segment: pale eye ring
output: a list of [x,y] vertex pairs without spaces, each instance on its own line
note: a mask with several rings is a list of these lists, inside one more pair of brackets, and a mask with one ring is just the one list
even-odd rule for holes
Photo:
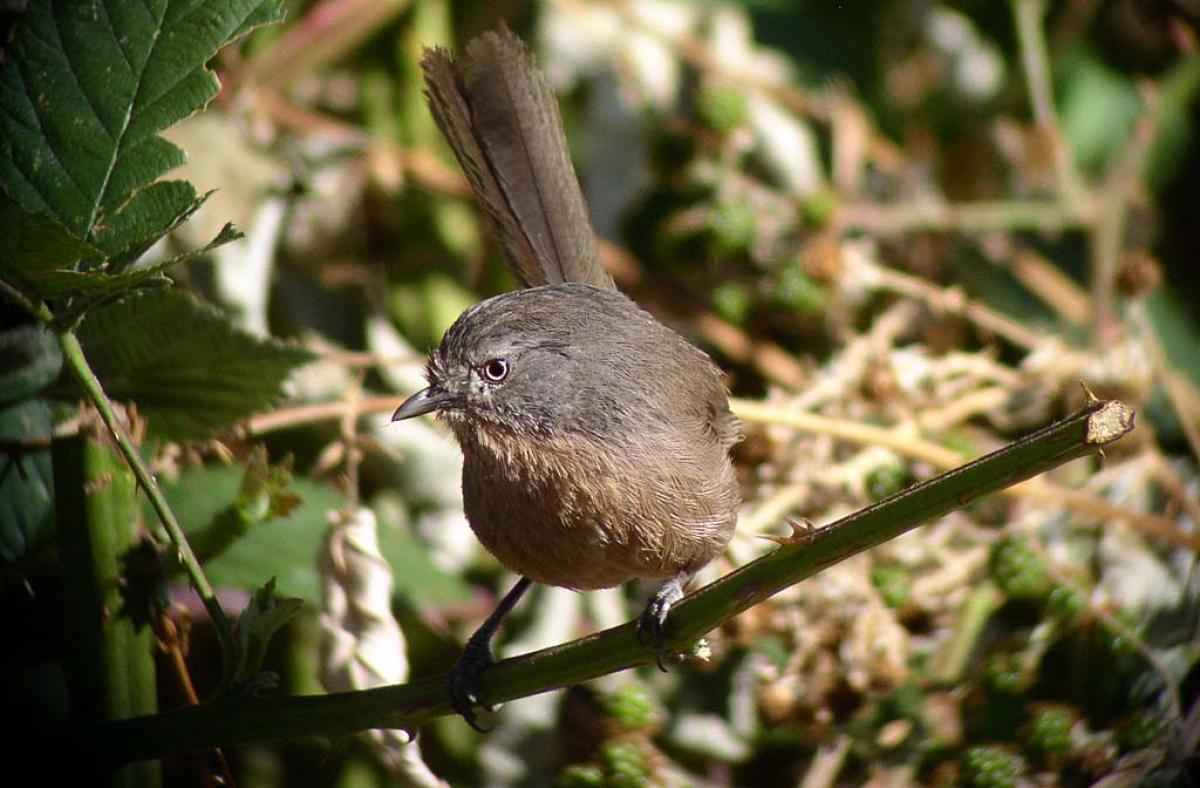
[[507,360],[503,358],[495,358],[487,361],[482,367],[482,372],[485,379],[491,382],[501,382],[506,378],[509,372],[509,365]]

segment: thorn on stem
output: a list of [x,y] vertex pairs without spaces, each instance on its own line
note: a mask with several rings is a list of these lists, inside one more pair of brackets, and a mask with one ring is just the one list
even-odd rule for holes
[[810,543],[814,541],[817,528],[811,521],[806,518],[795,519],[787,518],[787,522],[791,529],[791,534],[784,536],[768,534],[762,534],[758,537],[783,545],[789,545],[801,543]]

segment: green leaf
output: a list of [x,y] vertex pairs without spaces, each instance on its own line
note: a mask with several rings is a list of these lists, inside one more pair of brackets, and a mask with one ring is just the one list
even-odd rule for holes
[[292,461],[290,457],[275,466],[270,465],[265,447],[259,445],[251,454],[240,489],[228,506],[216,513],[206,526],[193,533],[190,539],[194,551],[201,562],[208,562],[219,556],[246,534],[263,524],[279,518],[287,518],[303,501],[290,489]]
[[[170,284],[163,272],[170,267],[190,261],[243,236],[230,224],[226,224],[217,236],[204,247],[138,267],[119,271],[121,259],[110,260],[106,266],[78,270],[77,265],[81,260],[101,257],[101,251],[75,237],[52,219],[30,214],[0,195],[0,273],[25,287],[38,299],[45,300],[82,296],[87,300],[72,306],[71,313],[80,314],[96,303],[135,288]],[[146,239],[146,247],[156,241],[155,237]],[[139,254],[145,249],[139,246],[133,250]]]
[[39,326],[28,325],[0,331],[0,403],[11,403],[26,399],[51,383],[58,377],[62,364],[62,355],[55,338],[45,329]]
[[1085,171],[1098,171],[1114,158],[1125,143],[1142,106],[1135,85],[1130,77],[1107,66],[1095,52],[1082,46],[1064,60],[1059,77],[1061,101],[1060,112],[1062,127],[1078,166]]
[[468,602],[473,594],[470,586],[461,576],[447,571],[433,561],[428,547],[412,534],[410,529],[382,518],[378,522],[380,549],[392,570],[395,597],[414,610],[431,610]]
[[[300,505],[287,516],[266,520],[241,536],[213,559],[204,563],[206,573],[214,585],[253,590],[262,584],[264,577],[275,576],[281,593],[313,602],[318,600],[319,584],[316,569],[316,557],[328,528],[327,512],[343,507],[341,496],[325,487],[302,479],[293,479],[288,488],[301,499]],[[176,479],[161,482],[162,491],[190,537],[201,541],[207,538],[203,534],[241,494],[244,477],[243,469],[235,467],[201,467],[187,470]],[[147,504],[146,516],[153,516]]]
[[26,211],[52,216],[76,236],[87,239],[112,254],[162,233],[197,201],[194,191],[185,183],[151,189],[143,188],[183,162],[185,156],[177,147],[158,136],[159,131],[202,108],[216,93],[220,85],[204,64],[219,48],[255,27],[282,18],[282,0],[146,0],[134,3],[85,3],[68,0],[32,2],[17,23],[0,75],[0,187]]
[[167,289],[144,290],[88,313],[77,334],[87,356],[110,397],[116,400],[135,402],[154,433],[172,440],[199,439],[269,406],[280,398],[282,383],[291,370],[313,359],[309,352],[274,339],[257,337],[235,328],[225,315],[185,294]]
[[77,238],[59,223],[49,217],[33,215],[0,194],[0,275],[22,282],[26,281],[28,275],[47,270],[72,267],[88,257],[97,257],[101,254],[95,247]]
[[52,427],[49,408],[43,401],[28,400],[0,411],[0,439],[8,442],[45,442],[45,448],[37,448],[31,443],[29,450],[6,450],[0,454],[0,564],[7,565],[19,561],[53,538],[53,471],[50,458],[49,443]]
[[44,300],[80,295],[99,300],[136,288],[171,284],[169,279],[162,273],[163,266],[156,265],[146,270],[119,275],[111,275],[102,270],[95,269],[86,271],[60,270],[47,271],[28,278],[30,289],[35,295]]
[[112,213],[104,216],[94,229],[94,241],[99,248],[112,258],[112,264],[116,270],[133,262],[160,238],[187,220],[207,200],[208,194],[198,197],[193,186],[187,181],[158,181],[136,192]]
[[180,264],[186,263],[242,236],[231,224],[227,224],[216,238],[201,248],[115,274],[101,269],[83,271],[63,270],[48,271],[29,277],[36,294],[43,299],[82,296],[88,299],[83,303],[72,306],[71,313],[81,313],[96,303],[137,288],[169,284],[170,280],[163,274],[167,269]]
[[254,593],[249,604],[238,618],[238,634],[241,646],[239,653],[241,659],[234,677],[235,686],[252,686],[259,681],[263,664],[272,636],[303,608],[303,600],[275,595],[276,582],[273,578]]

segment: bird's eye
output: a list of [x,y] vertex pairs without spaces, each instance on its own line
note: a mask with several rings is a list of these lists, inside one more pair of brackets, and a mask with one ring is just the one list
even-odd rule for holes
[[494,382],[498,382],[502,381],[507,377],[509,370],[509,365],[507,360],[503,358],[496,358],[488,361],[484,364],[482,369],[484,377],[489,381]]

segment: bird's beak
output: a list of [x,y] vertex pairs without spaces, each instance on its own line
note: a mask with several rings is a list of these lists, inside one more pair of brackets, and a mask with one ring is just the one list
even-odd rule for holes
[[453,397],[444,390],[431,386],[418,392],[411,396],[397,408],[392,417],[393,422],[418,416],[435,411],[449,404]]

